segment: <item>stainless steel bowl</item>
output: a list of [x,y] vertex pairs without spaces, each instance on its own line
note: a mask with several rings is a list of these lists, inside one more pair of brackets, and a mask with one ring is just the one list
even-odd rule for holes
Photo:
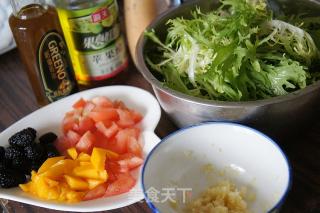
[[[290,131],[294,131],[295,127],[301,128],[303,126],[318,114],[318,110],[320,101],[320,81],[303,89],[291,93],[287,95],[257,101],[237,102],[230,102],[207,100],[189,96],[166,87],[152,74],[145,63],[144,56],[146,49],[150,48],[153,44],[142,35],[138,43],[136,55],[137,57],[137,67],[145,78],[152,86],[157,98],[165,112],[169,115],[175,124],[180,127],[194,124],[205,121],[228,121],[246,124],[272,135],[276,135],[280,132]],[[164,38],[167,31],[166,23],[168,19],[182,16],[188,19],[191,10],[198,6],[205,12],[214,9],[217,5],[217,1],[207,1],[191,2],[175,8],[171,9],[161,15],[155,20],[151,24],[147,29],[154,29],[160,38]]]

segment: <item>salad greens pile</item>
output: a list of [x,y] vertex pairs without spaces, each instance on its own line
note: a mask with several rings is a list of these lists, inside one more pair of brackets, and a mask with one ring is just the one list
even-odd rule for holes
[[[303,88],[315,81],[319,78],[319,73],[312,70],[320,60],[320,54],[317,46],[316,35],[319,39],[320,28],[315,30],[311,20],[304,29],[304,23],[302,19],[296,17],[291,23],[273,17],[272,12],[268,8],[265,0],[220,0],[221,6],[216,10],[206,14],[197,9],[192,12],[192,19],[177,18],[167,21],[168,32],[164,43],[159,39],[153,30],[144,32],[146,36],[156,44],[157,50],[146,53],[146,60],[153,73],[168,87],[192,96],[208,99],[227,101],[241,101],[254,100],[283,95],[295,90]],[[307,28],[311,29],[309,34]]]

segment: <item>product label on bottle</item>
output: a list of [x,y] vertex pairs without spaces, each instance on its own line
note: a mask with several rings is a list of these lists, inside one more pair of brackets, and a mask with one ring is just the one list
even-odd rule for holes
[[78,58],[80,65],[83,70],[80,72],[76,70],[77,76],[81,75],[90,80],[102,80],[114,76],[119,71],[123,70],[127,61],[126,50],[122,36],[121,38],[120,25],[118,19],[118,7],[116,1],[112,0],[106,0],[106,2],[95,7],[71,11],[67,11],[68,17],[68,30],[70,30],[72,37],[73,48],[77,51]]
[[106,48],[98,52],[85,54],[81,54],[81,58],[80,59],[84,61],[87,68],[91,70],[89,79],[93,80],[100,80],[112,77],[120,71],[125,67],[126,67],[128,62],[126,53],[125,48],[125,43],[123,37],[119,37],[116,41]]
[[38,63],[41,77],[46,96],[50,102],[52,102],[64,97],[74,92],[77,88],[73,74],[73,70],[70,62],[68,53],[66,45],[64,40],[62,36],[55,31],[47,33],[42,39],[38,51]]

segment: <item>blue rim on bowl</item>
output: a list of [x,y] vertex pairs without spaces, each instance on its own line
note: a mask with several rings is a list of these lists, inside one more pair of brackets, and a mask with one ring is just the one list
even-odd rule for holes
[[186,127],[180,129],[170,134],[165,137],[151,150],[146,159],[143,165],[141,177],[141,183],[144,196],[147,204],[152,211],[152,212],[156,213],[160,213],[160,212],[154,205],[150,199],[148,198],[145,187],[145,181],[144,176],[146,167],[151,157],[156,149],[162,144],[168,141],[168,138],[170,138],[182,131],[200,126],[211,124],[220,125],[224,125],[237,126],[252,131],[257,134],[263,137],[273,144],[280,152],[282,155],[287,165],[288,169],[288,181],[285,192],[284,192],[282,196],[276,204],[269,210],[268,209],[268,213],[270,213],[280,208],[283,204],[287,196],[292,184],[292,169],[288,159],[286,155],[277,143],[272,139],[268,136],[261,132],[255,129],[241,124],[230,122],[219,122],[209,121],[207,122],[203,122],[199,124],[193,125]]

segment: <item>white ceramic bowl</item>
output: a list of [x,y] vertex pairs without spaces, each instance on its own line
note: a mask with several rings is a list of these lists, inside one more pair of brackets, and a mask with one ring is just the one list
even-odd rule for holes
[[[142,184],[146,200],[150,208],[155,212],[167,213],[176,212],[184,208],[183,194],[185,194],[187,200],[193,199],[207,188],[223,180],[229,180],[236,184],[237,188],[246,187],[248,191],[247,195],[252,198],[248,201],[250,211],[255,213],[272,212],[278,210],[284,200],[287,193],[290,187],[290,167],[287,159],[285,155],[278,145],[270,138],[254,129],[239,124],[216,122],[212,122],[189,127],[178,131],[166,137],[150,152],[145,162],[142,173]],[[175,205],[168,197],[175,198],[179,202]]]
[[[136,110],[141,113],[144,117],[141,123],[142,132],[141,139],[144,144],[143,150],[145,157],[160,140],[153,132],[156,127],[160,118],[161,112],[160,107],[153,95],[146,91],[139,88],[128,86],[106,86],[77,93],[62,99],[38,110],[25,117],[0,133],[0,146],[8,146],[8,138],[18,131],[30,126],[37,130],[38,136],[47,132],[51,131],[61,135],[61,124],[65,113],[71,110],[74,103],[81,98],[90,99],[99,96],[105,96],[113,100],[122,100],[128,107]],[[143,199],[143,195],[141,185],[141,172],[139,169],[132,174],[137,178],[137,183],[133,189],[127,193],[116,196],[81,202],[73,204],[67,204],[40,200],[25,193],[17,187],[9,189],[4,189],[0,188],[0,198],[8,199],[42,207],[58,210],[84,212],[101,211],[115,209],[129,205]]]

